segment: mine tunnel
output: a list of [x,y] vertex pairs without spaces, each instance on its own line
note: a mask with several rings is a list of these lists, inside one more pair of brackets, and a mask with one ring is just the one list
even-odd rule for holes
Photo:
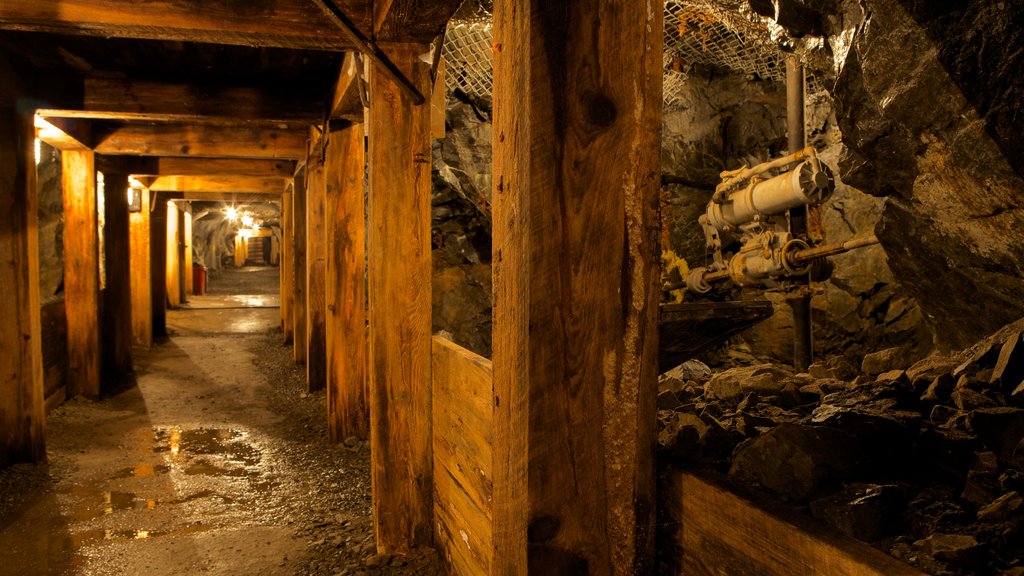
[[2,0],[0,9],[0,574],[438,575],[1024,575],[1024,113],[1024,6],[1021,2],[874,0],[714,0],[514,2],[510,0],[274,0],[219,2],[203,0]]

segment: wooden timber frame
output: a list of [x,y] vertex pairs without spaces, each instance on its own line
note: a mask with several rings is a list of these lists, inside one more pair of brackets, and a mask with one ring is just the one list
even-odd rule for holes
[[104,173],[104,206],[105,212],[104,243],[106,270],[106,283],[103,292],[102,332],[104,336],[103,357],[103,369],[104,381],[111,380],[118,383],[132,373],[132,348],[133,344],[131,254],[129,212],[127,193],[129,186],[128,174]]
[[305,226],[306,232],[306,361],[307,387],[309,391],[324,390],[327,382],[326,317],[327,313],[325,297],[326,283],[327,233],[325,229],[325,209],[326,199],[324,153],[325,139],[321,137],[310,150],[306,165],[306,187],[305,196],[306,218]]
[[307,263],[306,252],[306,185],[305,168],[295,175],[291,214],[292,231],[286,236],[291,242],[291,256],[290,269],[292,297],[292,308],[293,358],[296,363],[305,364],[307,355],[306,324],[307,320],[306,305],[306,267]]
[[653,451],[656,420],[657,340],[659,292],[658,206],[660,171],[663,15],[641,0],[612,3],[588,0],[551,3],[494,1],[494,206],[493,255],[494,291],[493,574],[648,574],[652,572],[655,494]]
[[153,307],[150,257],[151,243],[150,228],[151,192],[147,189],[140,189],[140,211],[129,214],[129,230],[131,241],[130,263],[131,275],[132,330],[134,344],[146,348],[153,346]]

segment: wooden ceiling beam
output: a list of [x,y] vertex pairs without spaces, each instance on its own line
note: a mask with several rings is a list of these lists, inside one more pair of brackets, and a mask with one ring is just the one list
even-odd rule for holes
[[220,202],[235,205],[250,203],[263,203],[276,202],[280,201],[280,194],[239,193],[225,192],[159,192],[157,197],[163,200],[205,201]]
[[[149,0],[145,2],[130,0],[61,0],[57,2],[41,2],[37,0],[4,0],[0,5],[0,29],[48,32],[63,34],[110,37],[301,49],[341,50],[350,49],[352,45],[323,15],[317,7],[307,0],[263,0],[249,3],[211,2],[204,0]],[[370,30],[368,3],[364,0],[338,0],[338,5],[360,30]]]
[[151,171],[143,172],[139,171],[130,173],[165,177],[172,176],[225,176],[290,179],[294,176],[296,161],[290,160],[218,158],[172,158],[152,158]]
[[94,125],[95,152],[102,154],[177,157],[244,158],[297,160],[306,156],[306,131],[294,129],[281,130],[247,126],[221,127],[167,123],[150,125],[128,124]]
[[270,194],[280,194],[286,189],[287,179],[281,178],[241,177],[219,176],[159,176],[148,186],[150,190],[169,192],[236,192]]
[[331,120],[343,119],[353,123],[362,123],[364,119],[362,99],[360,95],[360,79],[362,60],[353,52],[347,52],[339,70],[338,78],[334,89],[330,107],[330,116]]
[[447,24],[462,3],[462,0],[385,0],[375,4],[374,25],[376,40],[380,42],[402,42],[429,43],[443,33]]
[[263,121],[287,123],[292,121],[313,122],[322,118],[324,105],[322,99],[272,92],[266,89],[254,87],[221,87],[123,80],[97,79],[85,79],[84,84],[84,111],[126,113],[140,115],[177,115],[189,117],[218,117],[249,121]]
[[80,151],[89,150],[92,143],[91,123],[89,121],[69,119],[49,118],[49,119],[36,115],[34,121],[36,132],[36,137],[40,140],[61,151],[75,150]]

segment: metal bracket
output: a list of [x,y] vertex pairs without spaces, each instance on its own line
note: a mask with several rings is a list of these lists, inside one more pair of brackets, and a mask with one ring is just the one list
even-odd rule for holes
[[426,99],[413,83],[408,79],[375,43],[365,38],[344,13],[330,0],[312,0],[321,10],[341,31],[353,44],[357,50],[379,66],[382,72],[406,91],[415,105],[421,105],[425,103]]

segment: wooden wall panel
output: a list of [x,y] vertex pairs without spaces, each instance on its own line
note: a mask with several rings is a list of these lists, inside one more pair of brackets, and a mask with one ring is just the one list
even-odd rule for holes
[[327,314],[325,297],[326,279],[327,237],[325,223],[326,191],[323,159],[318,151],[314,151],[314,157],[307,162],[306,211],[306,286],[307,354],[306,365],[308,390],[312,391],[325,389],[327,380],[326,321]]
[[366,281],[365,182],[365,155],[364,132],[362,124],[353,124],[330,134],[326,162],[327,202],[326,206],[327,240],[326,285],[327,316],[326,325],[328,421],[332,441],[340,441],[352,436],[364,439],[370,437],[367,370]]
[[794,511],[759,504],[726,488],[722,482],[680,471],[666,473],[659,495],[659,504],[667,521],[664,528],[662,552],[664,563],[677,573],[692,576],[716,576],[722,574],[757,574],[765,576],[787,576],[795,574],[822,576],[919,576],[923,573],[868,545],[836,533],[823,525]]
[[151,251],[150,232],[150,192],[144,189],[140,191],[142,209],[129,215],[131,290],[131,311],[133,340],[136,345],[148,348],[152,346],[153,336],[152,272],[150,258]]
[[103,317],[102,322],[104,373],[114,379],[124,378],[132,372],[132,346],[133,342],[131,272],[131,253],[127,191],[129,186],[127,174],[104,173],[104,204],[105,213],[104,240],[106,283],[104,291]]
[[65,301],[68,326],[69,378],[69,396],[83,395],[94,398],[100,396],[101,374],[101,351],[99,313],[100,302],[99,279],[99,250],[96,176],[93,151],[66,150],[62,154],[62,179],[64,206],[64,228],[63,232]]
[[423,105],[415,106],[406,93],[376,70],[371,71],[370,90],[373,94],[368,125],[370,180],[368,236],[367,240],[369,293],[372,477],[374,490],[373,510],[378,552],[394,553],[432,544],[432,470],[430,419],[431,259],[430,233],[431,163],[429,96],[431,86],[428,66],[419,57],[430,49],[425,45],[391,45],[387,54],[428,99]]
[[659,287],[658,216],[663,13],[638,0],[613,3],[587,0],[548,3],[496,0],[494,7],[494,344],[494,510],[495,572],[503,574],[647,574],[652,570],[654,518],[654,447]]
[[437,545],[449,565],[452,575],[491,575],[492,545],[492,483],[493,383],[491,361],[442,338],[434,336],[432,346],[432,395],[435,537]]
[[44,428],[44,385],[41,343],[36,175],[33,154],[34,127],[31,114],[19,113],[15,105],[16,94],[9,93],[17,83],[0,54],[0,216],[3,220],[3,232],[0,236],[0,305],[4,312],[0,316],[0,351],[3,357],[3,368],[0,372],[0,467],[19,462],[36,462],[45,459]]

